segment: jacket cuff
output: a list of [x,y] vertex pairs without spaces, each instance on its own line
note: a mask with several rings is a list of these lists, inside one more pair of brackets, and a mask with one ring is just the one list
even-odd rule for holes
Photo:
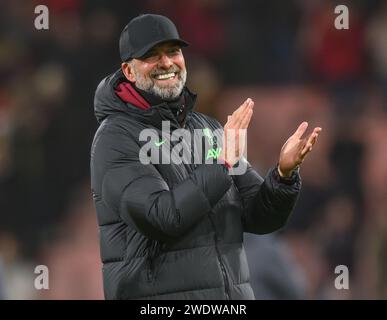
[[300,177],[299,172],[300,168],[298,165],[296,169],[292,171],[292,173],[290,177],[281,177],[278,170],[279,166],[279,164],[277,164],[272,172],[273,178],[278,182],[287,185],[292,185],[299,181]]
[[228,174],[230,169],[233,167],[224,159],[222,158],[217,158],[215,162],[215,164],[218,164],[222,166],[224,172]]

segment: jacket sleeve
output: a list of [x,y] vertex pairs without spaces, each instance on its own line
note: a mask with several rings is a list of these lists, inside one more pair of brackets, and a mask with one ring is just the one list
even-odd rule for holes
[[223,196],[232,184],[232,179],[221,164],[205,165],[199,165],[188,178],[175,186],[171,189],[155,167],[151,164],[146,165],[141,163],[139,159],[139,152],[140,148],[134,139],[122,133],[106,134],[102,152],[108,164],[108,168],[104,176],[102,184],[102,199],[110,209],[119,214],[120,218],[127,223],[132,225],[141,233],[147,237],[155,240],[168,241],[183,234],[203,217]]
[[[286,181],[280,178],[276,167],[270,169],[264,179],[252,168],[250,164],[247,164],[247,171],[242,175],[238,175],[232,176],[242,198],[243,206],[243,223],[245,232],[260,234],[266,234],[277,230],[285,225],[296,203],[301,187],[301,180],[298,171],[294,173],[292,180]],[[240,161],[246,161],[244,158]]]

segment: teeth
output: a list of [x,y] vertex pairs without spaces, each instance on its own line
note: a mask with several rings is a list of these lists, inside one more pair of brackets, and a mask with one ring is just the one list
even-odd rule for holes
[[164,74],[156,75],[155,78],[159,80],[162,80],[174,77],[175,75],[175,73],[166,73],[168,74]]

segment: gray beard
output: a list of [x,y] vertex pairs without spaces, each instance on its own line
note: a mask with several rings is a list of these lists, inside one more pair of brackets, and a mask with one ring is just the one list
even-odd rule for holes
[[150,77],[146,76],[142,76],[142,75],[138,73],[135,67],[133,67],[133,72],[136,78],[135,85],[140,89],[144,91],[159,97],[163,100],[172,100],[180,96],[184,88],[186,81],[187,74],[186,70],[180,71],[177,75],[178,82],[172,86],[160,86],[156,84],[154,80]]

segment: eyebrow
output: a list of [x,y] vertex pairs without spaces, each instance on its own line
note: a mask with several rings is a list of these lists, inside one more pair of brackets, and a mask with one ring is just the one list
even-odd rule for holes
[[[150,57],[154,55],[157,55],[159,50],[158,50],[154,48],[152,49],[146,53],[143,57],[144,58]],[[181,49],[178,45],[174,45],[176,46],[173,46],[169,48],[165,49],[165,51],[168,51],[166,52],[173,50],[179,51]]]
[[145,56],[149,56],[157,53],[157,50],[153,49],[149,51],[145,54]]

